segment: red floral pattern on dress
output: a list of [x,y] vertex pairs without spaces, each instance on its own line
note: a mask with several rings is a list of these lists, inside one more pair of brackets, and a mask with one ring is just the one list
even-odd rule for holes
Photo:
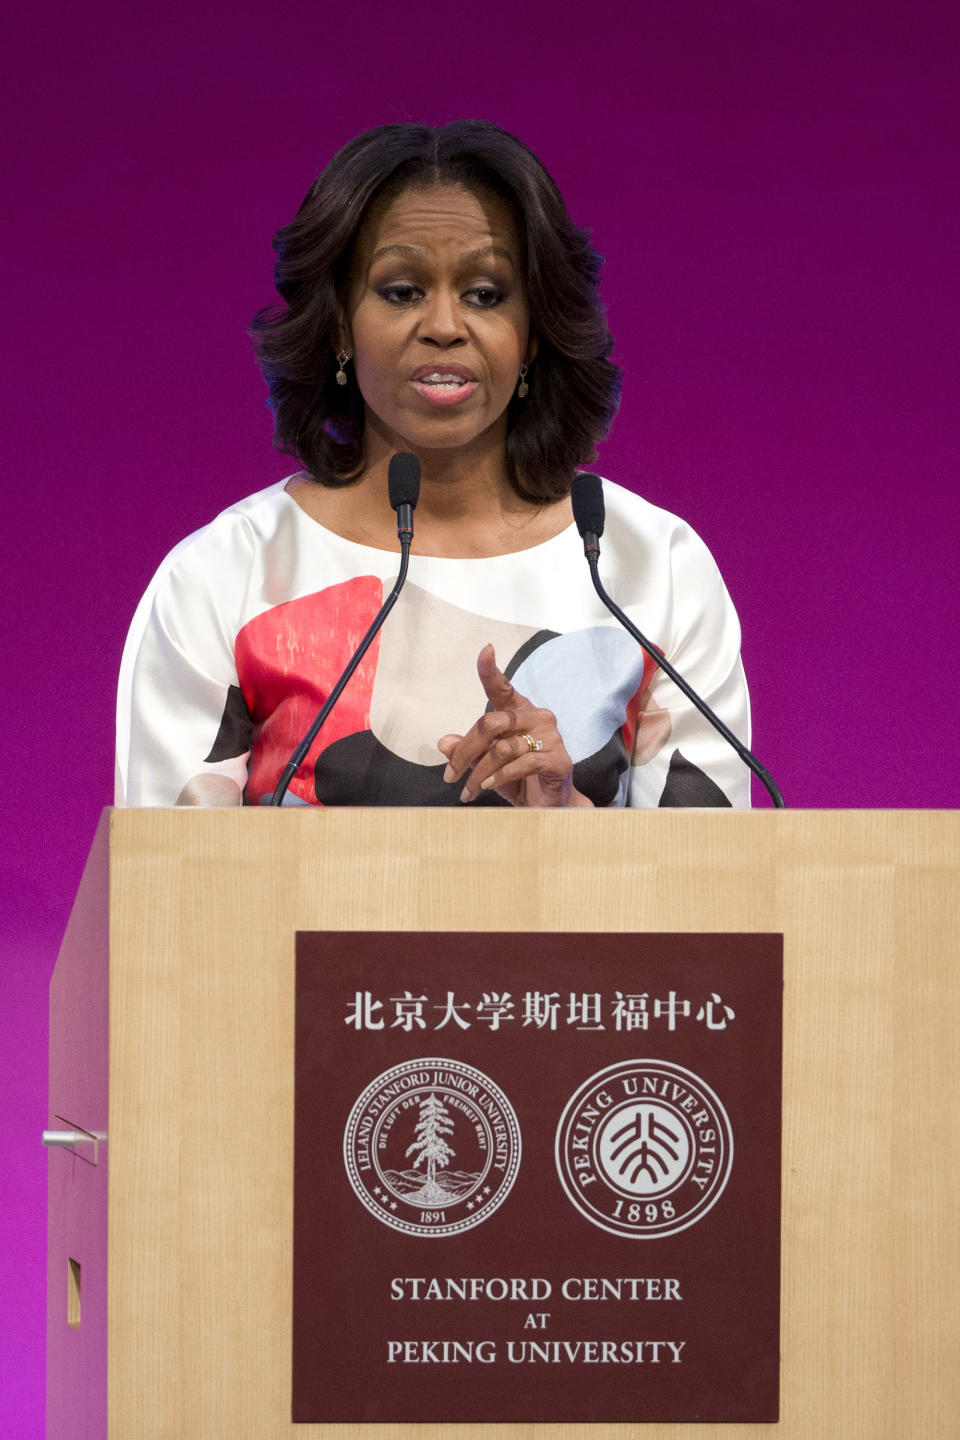
[[[279,605],[259,614],[240,629],[236,638],[235,653],[239,682],[253,725],[247,803],[257,804],[261,795],[272,792],[290,756],[300,742],[372,622],[383,601],[383,582],[375,576],[362,576]],[[355,672],[289,787],[292,793],[315,805],[314,768],[318,754],[334,741],[369,728],[371,699],[379,654],[379,635]]]

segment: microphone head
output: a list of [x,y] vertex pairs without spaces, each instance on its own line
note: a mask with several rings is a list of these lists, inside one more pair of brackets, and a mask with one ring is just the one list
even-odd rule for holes
[[401,505],[409,505],[411,509],[415,508],[419,497],[421,474],[421,466],[419,460],[414,454],[407,452],[398,452],[391,457],[388,468],[388,489],[390,504],[397,511]]
[[601,478],[592,473],[576,473],[571,486],[571,499],[574,517],[579,532],[582,538],[589,532],[599,539],[604,529],[605,511]]

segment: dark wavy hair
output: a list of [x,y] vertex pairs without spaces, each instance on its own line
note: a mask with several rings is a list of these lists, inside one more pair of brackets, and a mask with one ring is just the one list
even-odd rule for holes
[[363,468],[364,404],[356,384],[336,385],[338,335],[346,305],[354,242],[375,200],[387,201],[402,190],[443,182],[498,196],[510,206],[517,227],[524,264],[531,333],[538,343],[527,399],[512,398],[508,409],[507,466],[510,480],[521,497],[537,502],[559,498],[567,492],[576,466],[588,463],[616,413],[621,372],[609,359],[613,344],[597,292],[602,257],[592,249],[588,232],[573,225],[557,186],[538,158],[517,138],[490,122],[463,119],[436,129],[411,123],[385,125],[363,132],[336,154],[311,187],[293,222],[276,233],[275,284],[284,305],[260,310],[250,328],[275,420],[274,446],[298,459],[315,480],[332,486],[357,479]]

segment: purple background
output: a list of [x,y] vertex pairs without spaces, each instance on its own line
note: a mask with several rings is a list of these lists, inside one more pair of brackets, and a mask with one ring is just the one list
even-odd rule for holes
[[[482,8],[302,3],[171,3],[140,16],[115,3],[81,7],[21,6],[5,26],[4,126],[7,392],[4,638],[12,817],[2,864],[3,1305],[0,1309],[0,1434],[30,1440],[42,1434],[46,985],[100,807],[111,799],[113,689],[125,626],[153,568],[171,545],[228,503],[296,467],[272,453],[264,393],[242,331],[256,308],[272,298],[270,241],[333,150],[370,123],[482,115],[516,131],[539,152],[607,260],[605,294],[625,380],[622,412],[597,468],[691,520],[712,547],[741,615],[755,715],[755,746],[793,806],[957,806],[960,769],[947,743],[955,700],[958,176],[955,5],[750,0],[531,5],[489,0]],[[818,657],[814,632],[836,648]]]

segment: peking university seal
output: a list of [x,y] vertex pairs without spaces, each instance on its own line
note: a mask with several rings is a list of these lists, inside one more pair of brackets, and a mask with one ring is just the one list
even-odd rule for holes
[[354,1103],[345,1128],[343,1150],[345,1167],[352,1188],[363,1205],[384,1224],[409,1235],[432,1237],[457,1234],[481,1223],[499,1207],[513,1186],[521,1158],[521,1137],[515,1113],[503,1092],[478,1069],[450,1059],[426,1058],[400,1063],[373,1080]]
[[729,1178],[733,1154],[733,1137],[729,1119],[718,1097],[702,1079],[677,1064],[655,1060],[636,1060],[617,1063],[589,1077],[569,1100],[557,1128],[555,1154],[558,1175],[569,1200],[589,1221],[612,1234],[638,1238],[659,1238],[686,1229],[701,1219],[719,1199]]

